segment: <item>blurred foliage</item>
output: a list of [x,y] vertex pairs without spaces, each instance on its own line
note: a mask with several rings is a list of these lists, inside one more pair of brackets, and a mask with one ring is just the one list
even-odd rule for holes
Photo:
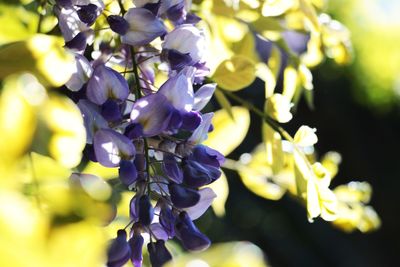
[[[41,32],[50,32],[56,24],[56,19],[50,14],[50,5],[43,7],[32,1],[10,2],[0,3],[0,82],[0,266],[96,266],[102,266],[105,261],[105,250],[113,232],[129,223],[129,196],[110,186],[117,174],[115,169],[107,169],[93,163],[83,166],[83,173],[90,175],[81,177],[72,174],[80,167],[86,137],[81,114],[74,103],[55,89],[67,82],[74,71],[74,59],[63,49],[64,41],[58,37],[36,33],[39,20],[38,10],[43,16]],[[337,172],[339,163],[337,153],[330,153],[318,161],[314,148],[317,138],[313,129],[303,125],[292,138],[278,123],[286,123],[292,119],[292,108],[303,95],[312,107],[313,88],[311,69],[329,57],[339,64],[346,64],[352,61],[352,49],[349,32],[342,24],[325,14],[326,1],[311,0],[243,1],[204,0],[195,2],[194,9],[204,20],[201,24],[210,40],[210,57],[211,79],[220,84],[215,96],[223,109],[216,112],[213,122],[215,128],[206,144],[228,155],[243,142],[250,125],[250,111],[263,114],[262,143],[250,153],[243,154],[239,161],[227,159],[225,167],[237,170],[244,185],[252,192],[267,199],[278,200],[287,192],[306,207],[310,221],[319,216],[346,231],[359,230],[366,233],[379,227],[381,220],[369,204],[371,188],[367,182],[354,182],[331,189],[330,184]],[[262,252],[254,245],[246,243],[227,243],[216,245],[207,251],[194,256],[181,254],[172,266],[265,266]],[[387,84],[397,82],[390,80],[398,69],[394,62],[390,72],[382,73],[387,67],[383,59],[368,59],[360,52],[362,58],[358,66],[364,77],[379,77]],[[247,103],[236,100],[229,93],[243,90],[257,78],[264,82],[264,110],[259,110]],[[224,174],[212,187],[218,195],[213,207],[217,216],[223,216],[229,191],[227,179]],[[285,36],[294,32],[306,37],[305,50],[298,52],[294,46],[299,40],[292,41]],[[262,42],[269,47],[268,56],[264,58],[258,50],[256,42]],[[231,100],[238,102],[244,106],[232,106]],[[360,43],[355,35],[356,45]]]
[[[400,51],[398,48],[400,20],[398,13],[400,9],[400,2],[393,0],[376,0],[364,1],[356,0],[346,1],[338,0],[332,2],[329,9],[335,16],[342,20],[350,29],[356,55],[354,66],[349,70],[353,72],[355,82],[353,88],[358,99],[363,104],[372,107],[374,111],[381,112],[386,112],[391,110],[399,104],[400,80],[399,82],[400,66]],[[346,4],[346,8],[342,7]]]

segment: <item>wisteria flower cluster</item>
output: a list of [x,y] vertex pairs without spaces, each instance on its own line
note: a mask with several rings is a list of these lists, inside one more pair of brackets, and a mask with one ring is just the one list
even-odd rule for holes
[[[124,229],[120,229],[109,245],[107,265],[111,267],[122,266],[130,259],[135,267],[142,266],[142,248],[144,244],[143,234],[147,233],[151,237],[147,247],[152,266],[161,266],[172,258],[165,245],[167,239],[177,238],[188,251],[205,250],[210,244],[210,240],[192,223],[203,214],[216,196],[212,189],[205,187],[219,178],[221,174],[220,167],[225,158],[219,152],[201,144],[213,128],[211,124],[213,113],[201,112],[214,93],[217,84],[203,84],[204,78],[208,73],[204,56],[206,42],[202,31],[195,26],[200,19],[189,11],[190,7],[184,0],[156,1],[134,1],[135,6],[126,10],[120,1],[120,14],[111,14],[100,0],[58,0],[55,9],[67,48],[75,54],[76,70],[66,85],[82,113],[87,134],[85,153],[91,161],[97,162],[106,167],[118,167],[120,183],[128,189],[133,191],[129,209],[131,221]],[[105,16],[114,42],[99,38],[91,27],[101,15]],[[163,70],[169,77],[158,89],[155,85],[155,73]],[[97,45],[99,49],[91,49]]]

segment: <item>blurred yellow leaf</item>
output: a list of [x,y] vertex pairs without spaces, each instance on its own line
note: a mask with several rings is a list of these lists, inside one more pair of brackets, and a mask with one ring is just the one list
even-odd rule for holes
[[91,223],[87,221],[81,221],[83,222],[73,223],[56,227],[52,229],[48,242],[47,258],[54,264],[51,266],[64,267],[68,267],[72,266],[77,267],[89,267],[102,266],[106,261],[106,257],[105,253],[107,245],[107,240],[105,235],[100,227],[96,227]]
[[265,85],[265,97],[267,98],[272,96],[273,95],[276,84],[276,80],[275,76],[267,64],[263,63],[258,63],[256,66],[257,72],[256,70],[257,77],[264,81]]
[[226,60],[221,63],[217,68],[212,78],[220,87],[230,91],[237,91],[246,87],[250,85],[256,78],[255,73],[255,65],[252,61],[247,58],[243,56],[233,56],[230,60]]
[[197,267],[249,267],[247,266],[256,267],[266,267],[267,265],[264,259],[263,252],[256,246],[248,242],[233,242],[229,243],[222,243],[213,245],[206,251],[194,254],[183,254],[176,257],[170,262],[166,264],[166,267],[188,267],[190,266]]
[[119,176],[118,169],[117,167],[113,168],[107,167],[105,167],[100,164],[99,163],[90,161],[85,167],[82,173],[87,173],[95,175],[107,180],[108,179],[116,178]]
[[232,112],[232,108],[231,104],[229,100],[225,95],[224,93],[219,90],[216,90],[214,93],[214,95],[218,102],[221,107],[225,110],[226,110],[231,119],[234,119]]
[[112,189],[110,185],[98,176],[90,174],[80,173],[73,173],[70,178],[70,184],[77,189],[81,189],[93,199],[100,201],[106,201],[110,198],[112,193]]
[[274,174],[278,174],[284,166],[284,153],[282,149],[282,140],[280,134],[274,130],[267,124],[263,122],[263,141],[265,145],[266,157],[266,163],[271,167]]
[[37,267],[41,266],[46,267],[50,267],[50,264],[45,264],[45,247],[46,237],[49,224],[47,216],[43,216],[38,210],[35,202],[30,201],[20,193],[0,189],[0,266],[10,266],[23,267],[30,266]]
[[[28,71],[35,75],[41,82],[55,86],[60,86],[64,84],[69,80],[75,69],[74,57],[70,54],[67,53],[63,47],[64,43],[63,38],[46,35],[37,34],[25,41],[21,41],[7,44],[0,47],[0,78],[3,78],[11,74],[15,73]],[[23,60],[15,60],[18,58],[23,58]]]
[[282,95],[286,96],[289,100],[292,100],[295,94],[298,87],[299,82],[297,70],[293,66],[289,65],[285,68],[284,73],[283,91]]
[[225,215],[225,204],[227,200],[229,193],[229,188],[226,175],[222,170],[221,173],[221,177],[210,185],[208,186],[214,191],[217,196],[213,201],[212,206],[212,207],[214,211],[217,216],[221,217]]
[[22,5],[18,4],[10,5],[12,4],[0,3],[0,25],[2,25],[0,29],[0,45],[11,42],[22,40],[31,36],[35,33],[38,21],[39,16],[36,14],[25,9]]
[[322,165],[318,163],[311,165],[303,153],[302,153],[296,149],[294,150],[295,170],[295,175],[297,190],[297,195],[305,201],[309,221],[312,222],[314,218],[320,216],[327,221],[332,221],[336,218],[337,204],[337,200],[335,195],[328,187],[331,179],[328,172],[324,169]]
[[317,135],[315,134],[316,130],[315,128],[311,128],[307,126],[303,125],[297,130],[297,131],[294,137],[294,142],[296,145],[305,147],[308,146],[312,146],[317,143],[318,139]]
[[225,156],[232,152],[238,145],[242,142],[246,135],[250,125],[250,112],[245,108],[236,106],[232,108],[233,119],[231,118],[226,110],[220,110],[216,112],[213,118],[212,122],[215,127],[213,131],[208,134],[208,139],[203,143],[217,150]]
[[264,3],[262,10],[262,15],[267,17],[272,16],[277,16],[281,15],[288,10],[297,6],[297,1],[295,0],[266,0]]
[[375,210],[370,206],[365,205],[369,202],[371,194],[371,186],[366,182],[350,182],[349,184],[337,186],[334,190],[334,192],[338,199],[338,213],[337,219],[332,223],[337,227],[347,232],[351,232],[357,229],[363,232],[368,232],[373,231],[379,228],[381,224],[381,220]]
[[335,177],[337,173],[339,168],[338,166],[341,162],[341,156],[339,153],[331,151],[332,152],[327,152],[322,158],[321,163],[330,173],[331,177],[333,178]]
[[265,101],[265,110],[268,115],[269,116],[275,120],[281,123],[285,123],[291,120],[293,116],[292,115],[290,111],[292,104],[290,103],[290,99],[286,97],[287,96],[281,94],[275,93]]
[[5,163],[4,168],[11,167],[6,165],[11,163],[16,159],[24,154],[28,149],[32,141],[33,135],[36,128],[36,108],[32,105],[35,99],[39,99],[37,104],[41,103],[39,98],[45,94],[43,87],[39,84],[33,76],[25,74],[21,76],[11,76],[3,81],[3,86],[0,97],[0,162]]
[[[82,154],[86,141],[86,132],[83,123],[83,119],[77,106],[68,98],[54,95],[51,95],[48,101],[46,101],[40,111],[41,122],[44,124],[40,126],[41,131],[50,131],[50,138],[45,140],[43,136],[40,141],[45,142],[45,144],[40,142],[34,145],[38,150],[40,146],[45,147],[48,143],[48,151],[49,155],[65,166],[71,168],[77,166],[81,160]],[[43,132],[38,132],[37,136],[43,135]]]
[[312,26],[313,31],[319,31],[320,26],[316,11],[314,7],[310,2],[309,0],[298,0],[299,2],[299,7],[302,12],[310,23],[311,28]]

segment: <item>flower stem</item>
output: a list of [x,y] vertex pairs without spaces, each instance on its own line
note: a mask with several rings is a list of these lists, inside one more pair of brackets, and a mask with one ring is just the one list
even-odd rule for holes
[[291,142],[293,142],[293,139],[289,133],[284,129],[275,121],[261,110],[256,107],[250,102],[247,101],[236,95],[231,92],[224,90],[220,88],[216,88],[230,98],[246,107],[247,108],[255,114],[260,117],[272,128],[279,133],[282,137]]

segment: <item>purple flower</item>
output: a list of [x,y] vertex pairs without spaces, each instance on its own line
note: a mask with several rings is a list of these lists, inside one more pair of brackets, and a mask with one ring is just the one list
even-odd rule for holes
[[172,203],[178,208],[186,208],[191,207],[197,204],[200,199],[200,195],[196,190],[189,188],[182,186],[184,185],[174,184],[170,184],[168,188],[169,188],[170,195]]
[[175,109],[169,102],[167,98],[163,95],[159,93],[154,93],[141,98],[137,101],[135,103],[131,112],[131,116],[132,123],[140,123],[143,129],[142,130],[144,136],[154,136],[161,133],[169,128],[170,123],[172,115]]
[[111,15],[107,17],[107,21],[113,31],[121,35],[123,35],[127,33],[129,29],[129,24],[123,17],[116,15]]
[[163,60],[168,61],[172,70],[179,70],[186,66],[190,65],[192,61],[192,58],[191,58],[189,53],[182,53],[174,49],[167,49],[169,50],[164,50],[162,57]]
[[182,54],[188,54],[191,59],[190,65],[193,65],[197,63],[202,61],[204,56],[205,48],[206,43],[204,35],[199,29],[190,24],[184,24],[177,27],[172,31],[166,35],[163,43],[162,47],[164,51],[175,50]]
[[68,89],[72,91],[79,91],[82,87],[89,79],[92,75],[93,69],[91,65],[87,59],[83,56],[79,54],[75,54],[75,56],[76,68],[69,81],[65,84]]
[[146,45],[152,41],[156,38],[165,34],[166,30],[164,25],[162,21],[158,18],[150,11],[144,8],[132,8],[124,15],[124,19],[129,23],[129,28],[126,34],[122,35],[121,38],[122,43],[127,44],[134,46]]
[[194,131],[201,123],[202,119],[201,115],[197,112],[193,111],[189,112],[182,112],[181,114],[182,120],[182,124],[180,128],[184,130],[190,131]]
[[116,167],[120,165],[121,160],[129,160],[134,158],[135,154],[135,148],[130,140],[125,136],[115,131],[108,129],[103,129],[96,132],[93,139],[93,144],[96,157],[99,163],[106,167]]
[[58,20],[58,24],[62,34],[66,42],[70,41],[78,34],[89,29],[89,28],[90,27],[80,20],[78,15],[75,9],[71,7],[66,7],[62,8],[55,8],[55,12],[57,16]]
[[106,120],[100,115],[100,111],[99,107],[87,100],[83,99],[81,99],[77,104],[82,114],[84,120],[84,124],[86,131],[86,136],[87,138],[86,143],[88,144],[92,144],[93,142],[93,137],[96,132],[101,129],[106,129],[108,128],[108,124]]
[[190,218],[186,212],[181,212],[178,217],[176,225],[175,224],[176,235],[181,242],[184,248],[191,251],[199,251],[207,249],[210,246],[211,242],[208,237],[201,233],[193,223]]
[[168,79],[159,89],[158,93],[164,95],[173,106],[178,110],[186,111],[188,112],[192,110],[194,98],[193,88],[192,84],[193,80],[193,77],[195,70],[193,67],[187,67],[181,71],[175,76]]
[[185,20],[186,17],[185,2],[186,1],[182,0],[168,8],[166,12],[167,18],[172,21],[176,25],[182,24]]
[[202,164],[205,164],[213,166],[217,168],[218,168],[224,163],[225,159],[223,155],[217,151],[207,146],[199,144],[200,145],[196,145],[193,149],[193,153],[192,153],[189,158]]
[[192,134],[188,140],[189,143],[196,144],[201,143],[205,140],[207,139],[208,134],[211,124],[212,118],[214,114],[215,113],[207,113],[202,115],[202,121],[201,123]]
[[165,246],[165,241],[161,240],[157,240],[156,242],[149,242],[147,246],[150,258],[150,260],[152,267],[161,267],[166,263],[171,260],[172,260],[172,256]]
[[119,177],[123,184],[127,185],[128,186],[132,184],[136,181],[138,177],[138,173],[135,165],[133,162],[124,160],[121,160],[120,162],[119,173]]
[[112,240],[107,252],[107,266],[110,267],[120,267],[124,265],[129,259],[131,254],[131,251],[128,243],[126,239],[127,237],[125,230],[118,230],[116,238]]
[[131,220],[137,221],[139,217],[138,212],[138,198],[136,195],[131,199],[130,204],[129,210],[130,212],[130,216]]
[[179,184],[182,183],[183,178],[183,174],[181,169],[176,160],[174,156],[169,154],[165,154],[163,158],[163,163],[162,167],[164,172],[168,177],[168,178],[174,182]]
[[144,241],[143,237],[139,234],[134,234],[130,240],[128,242],[131,250],[131,254],[130,258],[134,267],[141,267],[143,259],[142,250],[144,242]]
[[195,92],[194,97],[194,101],[193,110],[198,111],[202,110],[205,107],[212,97],[212,96],[214,93],[216,86],[215,82],[210,84],[206,84],[202,86]]
[[65,47],[66,47],[72,51],[78,53],[83,53],[86,48],[88,41],[88,39],[92,38],[94,33],[91,29],[90,29],[80,32],[74,37],[70,40],[65,43]]
[[148,195],[142,195],[139,199],[137,204],[138,206],[138,213],[139,221],[142,225],[147,226],[149,226],[153,220],[154,214],[154,209],[150,201],[150,199]]
[[150,228],[151,232],[157,240],[162,240],[167,241],[169,237],[169,235],[168,234],[160,223],[154,223],[150,225]]
[[102,104],[101,109],[101,113],[102,115],[107,121],[112,122],[117,122],[121,120],[122,120],[122,115],[121,111],[120,106],[116,101],[112,99],[108,99],[105,103]]
[[203,188],[198,191],[200,195],[200,199],[198,203],[192,207],[191,207],[184,209],[187,213],[192,221],[197,219],[205,213],[212,203],[213,201],[217,196],[213,190],[210,188],[206,187],[204,188]]
[[87,86],[87,91],[86,91],[88,99],[94,103],[100,105],[104,104],[109,98],[123,101],[128,97],[129,93],[129,88],[127,83],[123,76],[114,70],[110,68],[105,66],[103,63],[95,67],[92,77],[89,80]]
[[85,23],[89,26],[93,24],[97,18],[99,14],[99,7],[94,4],[90,4],[81,6],[80,7],[77,11],[78,16],[81,21]]
[[183,168],[184,178],[184,183],[191,187],[195,188],[210,184],[221,176],[221,171],[217,168],[213,166],[209,165],[204,165],[195,161],[191,160],[187,160]]
[[173,214],[172,209],[167,205],[165,205],[161,208],[160,213],[159,220],[164,229],[167,233],[170,238],[171,238],[175,236],[175,231],[174,227],[176,219],[175,215]]

